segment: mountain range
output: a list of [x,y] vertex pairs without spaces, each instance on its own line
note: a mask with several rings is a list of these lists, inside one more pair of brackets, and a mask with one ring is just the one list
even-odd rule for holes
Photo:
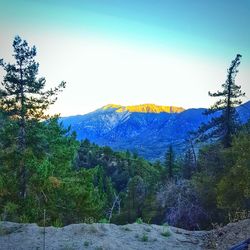
[[[110,104],[88,114],[65,117],[60,119],[65,127],[71,126],[71,130],[77,132],[77,140],[89,139],[90,141],[103,146],[109,146],[115,150],[124,151],[128,150],[137,154],[149,160],[163,160],[168,145],[172,144],[175,150],[179,151],[183,151],[186,145],[186,140],[190,131],[196,131],[202,122],[207,122],[212,118],[203,114],[206,109],[202,108],[195,109],[193,108],[186,110],[180,107],[168,106],[159,106],[152,104],[145,104],[133,106],[125,106]],[[241,123],[245,123],[250,117],[250,100],[236,108]]]

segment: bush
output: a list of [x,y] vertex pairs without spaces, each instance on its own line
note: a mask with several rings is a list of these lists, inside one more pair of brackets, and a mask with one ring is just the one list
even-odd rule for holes
[[199,228],[199,223],[201,223],[207,216],[202,207],[201,208],[201,203],[197,193],[196,192],[190,181],[184,180],[177,183],[173,182],[169,182],[164,186],[160,190],[157,194],[157,201],[164,211],[164,215],[165,221],[171,225],[188,229],[195,229]]
[[136,221],[137,224],[143,224],[143,222],[142,218],[137,218]]

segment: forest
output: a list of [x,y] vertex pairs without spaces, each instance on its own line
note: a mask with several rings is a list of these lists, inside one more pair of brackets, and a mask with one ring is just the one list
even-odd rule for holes
[[165,223],[187,229],[210,229],[215,224],[222,224],[249,217],[250,209],[250,121],[244,124],[238,122],[235,107],[240,104],[243,96],[240,85],[236,85],[235,81],[242,55],[237,55],[228,68],[226,79],[219,92],[208,94],[212,97],[217,97],[215,104],[205,112],[208,116],[219,110],[221,112],[208,123],[201,125],[197,131],[190,131],[190,140],[186,151],[178,155],[172,145],[166,148],[165,161],[150,162],[129,151],[117,152],[108,147],[101,147],[87,140],[77,141],[75,133],[66,128],[58,121],[59,116],[49,116],[47,111],[50,106],[54,104],[60,93],[67,86],[64,81],[53,89],[46,90],[46,79],[38,77],[39,64],[35,61],[36,49],[16,35],[13,44],[15,64],[7,63],[1,58],[0,65],[5,73],[0,88],[0,220],[42,224],[46,213],[46,224],[58,227],[74,223],[92,223],[96,222],[122,224],[141,222],[161,225]]

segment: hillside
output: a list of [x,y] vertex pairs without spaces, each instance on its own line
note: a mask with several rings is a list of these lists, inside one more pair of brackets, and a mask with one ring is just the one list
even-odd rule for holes
[[[204,108],[183,110],[183,108],[168,106],[159,106],[150,104],[124,107],[119,105],[109,104],[93,112],[87,114],[62,118],[61,120],[66,127],[70,125],[72,130],[77,131],[77,138],[80,140],[87,138],[91,141],[104,146],[109,146],[116,150],[128,150],[135,152],[149,160],[162,160],[167,147],[171,142],[174,146],[176,151],[180,151],[185,148],[185,139],[187,138],[189,131],[196,130],[202,122],[206,122],[212,117],[203,116]],[[236,108],[241,122],[246,122],[250,117],[250,101]]]
[[[64,250],[68,249],[73,250],[89,249],[96,250],[118,250],[116,249],[127,250],[155,249],[159,250],[176,249],[180,250],[211,249],[227,249],[233,245],[243,241],[250,237],[250,219],[230,224],[222,228],[211,231],[189,231],[173,227],[168,227],[146,224],[132,224],[120,226],[112,224],[74,224],[66,226],[62,228],[48,227],[45,230],[45,249],[50,250]],[[22,224],[7,222],[0,222],[0,245],[2,250],[20,250],[43,249],[44,229],[34,224]]]

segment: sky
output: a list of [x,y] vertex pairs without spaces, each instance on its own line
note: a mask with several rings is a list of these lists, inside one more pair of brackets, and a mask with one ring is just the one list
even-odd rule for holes
[[[48,88],[58,85],[63,80],[67,82],[66,89],[60,95],[56,104],[50,109],[50,113],[59,113],[64,116],[88,113],[107,104],[133,105],[147,103],[178,106],[186,108],[210,107],[216,100],[208,96],[208,91],[216,92],[225,81],[227,76],[227,68],[238,53],[242,55],[241,63],[235,83],[240,85],[247,96],[242,99],[245,103],[250,97],[250,0],[125,0],[0,0],[0,58],[4,58],[8,62],[13,62],[12,53],[12,43],[15,35],[19,35],[31,45],[35,45],[38,53],[36,59],[40,64],[39,75],[46,78]],[[0,81],[3,77],[4,71],[0,69]]]

